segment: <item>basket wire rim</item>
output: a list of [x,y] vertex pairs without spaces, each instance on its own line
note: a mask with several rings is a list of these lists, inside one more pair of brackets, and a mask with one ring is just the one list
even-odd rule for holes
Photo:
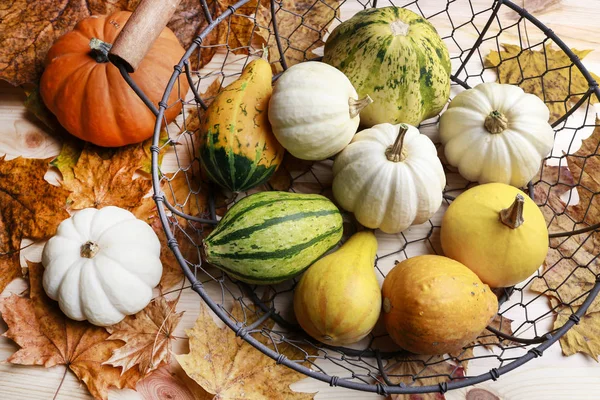
[[[202,44],[202,40],[222,21],[227,18],[250,0],[242,0],[225,10],[217,19],[207,18],[209,25],[198,35],[174,69],[157,109],[145,96],[122,66],[117,65],[122,75],[136,93],[156,115],[156,120],[151,148],[151,177],[157,212],[167,239],[168,245],[178,262],[186,278],[191,284],[191,289],[197,293],[211,310],[238,336],[275,361],[307,376],[336,386],[384,395],[395,394],[409,394],[443,392],[469,386],[490,380],[497,380],[500,376],[521,366],[534,358],[540,357],[544,351],[557,341],[580,320],[600,291],[600,275],[596,277],[596,282],[584,301],[564,325],[552,334],[548,333],[543,336],[544,341],[536,347],[528,350],[525,354],[498,368],[493,368],[488,372],[475,376],[443,382],[437,385],[417,386],[407,386],[402,383],[392,386],[379,382],[373,384],[361,383],[315,371],[297,362],[290,360],[257,340],[248,332],[248,328],[232,320],[226,312],[214,302],[188,265],[170,228],[166,209],[173,210],[160,188],[161,175],[159,170],[160,134],[169,96],[183,70],[189,78],[189,65],[187,61],[192,53]],[[586,96],[594,94],[600,99],[600,87],[579,59],[555,33],[527,11],[510,0],[494,0],[493,12],[466,59],[462,63],[460,68],[464,67],[475,50],[481,42],[488,28],[501,6],[505,5],[538,28],[564,52],[583,75],[590,86]],[[570,115],[570,111],[577,108],[577,103],[558,121],[552,126],[555,126]],[[468,89],[468,84],[453,76],[453,81]],[[205,0],[200,0],[206,16],[210,17]],[[583,229],[587,232],[599,228],[591,226]],[[386,381],[384,371],[380,367],[384,380]],[[574,231],[570,234],[577,234],[585,232]],[[201,97],[194,92],[196,100]],[[271,0],[271,8],[276,1]],[[198,102],[205,108],[204,102]],[[374,0],[373,7],[378,3]]]

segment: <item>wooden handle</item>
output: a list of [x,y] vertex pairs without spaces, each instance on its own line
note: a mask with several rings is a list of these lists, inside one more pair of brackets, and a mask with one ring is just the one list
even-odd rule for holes
[[178,5],[181,0],[142,0],[128,20],[116,39],[109,53],[109,59],[114,63],[122,62],[130,73],[135,71],[145,56],[156,39],[165,27],[173,15]]

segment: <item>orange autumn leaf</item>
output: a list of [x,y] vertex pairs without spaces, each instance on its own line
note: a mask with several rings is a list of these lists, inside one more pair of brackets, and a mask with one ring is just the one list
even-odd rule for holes
[[71,204],[71,208],[76,210],[90,207],[101,208],[110,205],[128,209],[134,208],[139,206],[144,196],[149,193],[152,185],[150,180],[142,178],[134,179],[134,174],[145,166],[149,156],[144,147],[146,142],[114,149],[107,149],[87,144],[83,145],[81,141],[69,141],[64,143],[61,152],[52,163],[62,174],[61,186],[70,192],[69,200]]
[[34,240],[45,240],[55,234],[58,224],[63,220],[69,217],[66,207],[68,192],[61,188],[51,185],[43,179],[48,167],[48,160],[16,158],[10,161],[5,161],[4,157],[0,157],[0,293],[4,290],[7,284],[22,274],[19,259],[19,251],[22,239],[27,238]]
[[107,400],[109,387],[124,388],[133,388],[142,377],[136,368],[122,373],[122,369],[103,364],[115,350],[122,346],[123,342],[116,340],[108,340],[109,334],[104,328],[94,326],[87,322],[74,321],[65,317],[58,307],[57,303],[47,297],[42,286],[43,268],[41,264],[29,263],[30,297],[23,297],[13,294],[0,300],[0,310],[8,328],[4,335],[18,344],[21,348],[6,360],[12,364],[31,365],[42,365],[47,368],[57,365],[66,365],[87,387],[92,396],[97,399]]
[[123,373],[137,365],[139,371],[143,376],[156,369],[163,364],[168,364],[170,360],[172,335],[184,312],[175,313],[175,308],[178,300],[168,301],[162,296],[153,301],[141,311],[134,315],[128,316],[117,324],[107,327],[106,330],[111,334],[108,340],[121,340],[126,344],[115,350],[110,358],[103,363],[117,367],[122,367]]

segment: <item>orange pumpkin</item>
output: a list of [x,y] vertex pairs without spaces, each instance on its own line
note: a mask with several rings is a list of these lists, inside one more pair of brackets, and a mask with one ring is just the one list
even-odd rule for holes
[[[124,10],[108,16],[93,16],[80,21],[73,30],[59,38],[52,46],[45,60],[45,69],[40,82],[40,93],[44,103],[70,133],[82,139],[103,147],[116,147],[140,142],[152,136],[156,119],[154,115],[123,79],[118,68],[108,61],[107,53],[131,14]],[[155,105],[160,101],[174,68],[183,55],[184,50],[171,30],[165,27],[131,78]],[[176,85],[171,93],[165,115],[168,124],[180,113],[182,104],[176,100],[180,97],[184,97],[189,87],[186,79],[181,77],[179,91]]]

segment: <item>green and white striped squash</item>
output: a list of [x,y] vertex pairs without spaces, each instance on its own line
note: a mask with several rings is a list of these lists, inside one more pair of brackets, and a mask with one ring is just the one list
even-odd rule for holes
[[269,284],[281,282],[297,275],[303,271],[340,241],[343,229],[341,214],[335,205],[325,197],[320,195],[270,191],[257,193],[244,198],[231,208],[215,228],[204,240],[204,248],[207,261],[240,281],[256,284]]
[[358,13],[335,28],[327,40],[324,51],[323,61],[339,69],[349,78],[361,98],[369,93],[375,104],[363,109],[360,114],[361,125],[368,127],[382,123],[398,124],[403,122],[416,126],[425,119],[433,117],[442,111],[449,97],[451,64],[447,48],[431,23],[410,10],[397,7],[369,8]]

